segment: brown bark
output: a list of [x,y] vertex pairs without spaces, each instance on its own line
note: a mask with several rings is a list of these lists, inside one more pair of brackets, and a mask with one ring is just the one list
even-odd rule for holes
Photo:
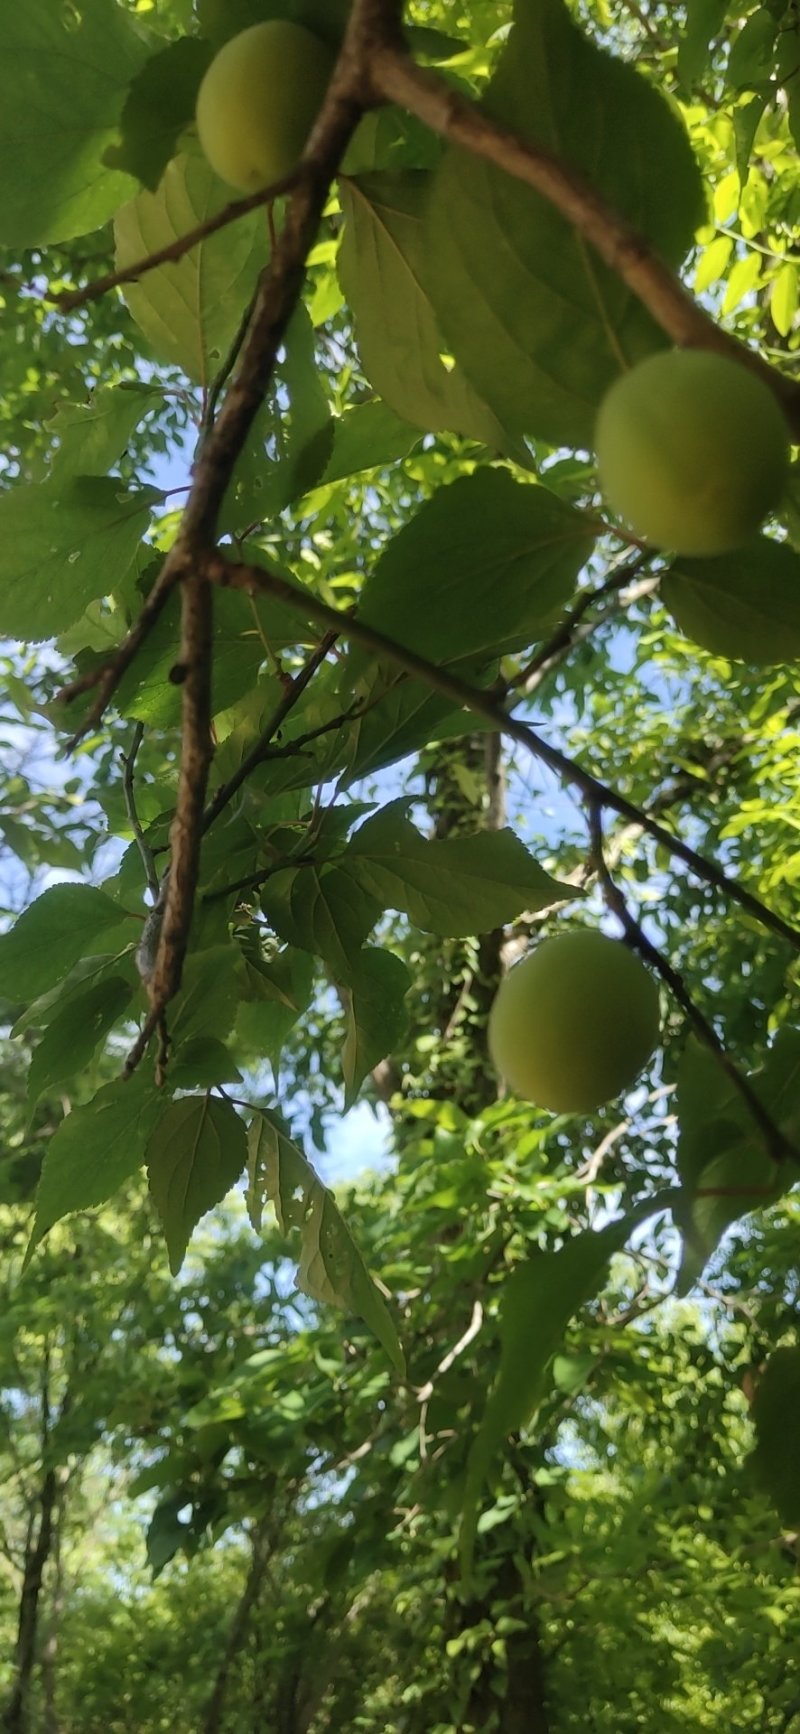
[[15,1651],[15,1677],[3,1717],[2,1727],[5,1734],[26,1734],[30,1726],[30,1691],[36,1659],[40,1599],[45,1568],[52,1551],[54,1534],[54,1513],[58,1491],[57,1471],[49,1468],[44,1476],[38,1500],[38,1523],[31,1527],[26,1553],[19,1609],[17,1639]]
[[201,1727],[201,1734],[222,1734],[226,1698],[232,1669],[248,1638],[252,1613],[257,1603],[268,1565],[270,1549],[264,1530],[257,1528],[252,1534],[252,1555],[243,1591],[236,1609]]

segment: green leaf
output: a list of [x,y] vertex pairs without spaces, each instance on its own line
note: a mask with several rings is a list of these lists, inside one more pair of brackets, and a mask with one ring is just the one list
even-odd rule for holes
[[758,85],[769,80],[773,69],[773,62],[779,22],[767,6],[760,6],[748,17],[731,46],[727,70],[727,81],[732,89]]
[[[674,1205],[673,1216],[685,1239],[678,1288],[685,1293],[698,1278],[728,1227],[754,1210],[762,1210],[779,1199],[800,1177],[800,1161],[776,1163],[765,1150],[764,1138],[743,1101],[709,1049],[692,1039],[682,1055],[678,1075],[678,1107],[679,1135],[677,1164],[684,1192]],[[775,1040],[761,1069],[750,1076],[750,1082],[784,1135],[800,1149],[800,1032],[785,1027]]]
[[113,976],[97,983],[71,998],[68,1005],[52,1020],[33,1054],[28,1076],[28,1097],[33,1104],[50,1086],[72,1076],[77,1076],[88,1067],[100,1043],[128,1006],[133,994],[132,984],[118,976]]
[[117,1080],[104,1087],[88,1104],[75,1108],[63,1121],[47,1145],[36,1198],[36,1217],[25,1261],[27,1266],[33,1252],[53,1225],[72,1212],[89,1209],[107,1201],[143,1163],[147,1137],[163,1103],[148,1074],[143,1071],[130,1080]]
[[322,481],[326,485],[373,468],[386,466],[404,458],[419,444],[419,431],[397,415],[382,401],[378,399],[345,410],[335,421],[333,447]]
[[[427,209],[423,279],[453,355],[474,388],[512,432],[534,434],[555,444],[590,445],[596,406],[622,367],[630,366],[663,343],[663,335],[622,281],[548,202],[511,176],[462,150],[450,148],[437,172]],[[629,66],[611,58],[580,34],[562,0],[518,0],[514,25],[486,99],[487,112],[589,179],[600,194],[674,266],[681,261],[704,214],[701,177],[681,123],[657,91]]]
[[105,475],[124,453],[132,433],[148,409],[158,404],[159,399],[152,387],[124,382],[97,391],[86,403],[60,403],[46,428],[58,445],[50,464],[50,479],[71,482],[76,475]]
[[127,88],[143,57],[142,44],[123,9],[104,0],[81,0],[79,12],[54,3],[31,0],[23,5],[6,4],[3,9],[3,51],[0,60],[0,159],[14,170],[4,173],[0,190],[0,238],[4,244],[23,247],[68,239],[100,228],[127,195],[131,183],[125,175],[109,173],[103,159],[123,106]]
[[450,429],[502,451],[508,443],[499,423],[458,370],[441,359],[444,347],[425,286],[423,218],[431,178],[427,172],[399,171],[358,177],[341,183],[340,193],[346,224],[337,262],[342,289],[353,313],[362,366],[375,389],[397,415],[415,427],[434,432]]
[[[208,386],[217,374],[233,340],[268,252],[262,211],[256,211],[229,227],[207,237],[178,261],[149,272],[137,283],[126,285],[125,296],[133,316],[156,355],[180,367],[190,378]],[[117,266],[122,268],[167,245],[228,204],[230,195],[201,158],[181,155],[170,162],[156,192],[142,191],[118,213],[115,224]]]
[[793,1528],[800,1524],[800,1454],[797,1447],[800,1434],[800,1347],[786,1346],[777,1349],[771,1356],[757,1387],[752,1410],[758,1439],[750,1460],[759,1480],[769,1494],[784,1524]]
[[405,996],[411,984],[411,977],[404,963],[389,950],[366,949],[353,961],[349,984],[340,990],[345,1017],[345,1038],[342,1051],[342,1063],[345,1082],[345,1111],[351,1107],[357,1096],[361,1084],[370,1071],[400,1043],[405,1035],[409,1021],[405,1003]]
[[195,37],[184,37],[172,42],[149,58],[131,83],[122,114],[120,126],[121,142],[106,149],[105,160],[110,167],[123,171],[154,191],[163,172],[175,152],[180,133],[194,121],[196,98],[200,83],[211,58],[211,49],[207,43]]
[[[639,1213],[633,1213],[599,1231],[590,1230],[575,1236],[555,1252],[535,1254],[529,1261],[516,1267],[504,1285],[500,1309],[500,1367],[469,1455],[461,1542],[463,1570],[469,1572],[474,1542],[478,1500],[491,1460],[507,1435],[530,1424],[548,1388],[548,1369],[570,1319],[599,1289],[611,1256],[625,1244]],[[647,1209],[651,1214],[657,1206],[650,1199]]]
[[[115,705],[122,715],[137,719],[157,728],[175,727],[179,724],[181,712],[181,689],[170,679],[180,640],[180,597],[176,594],[166,604],[141,651],[119,684],[115,697]],[[244,594],[231,591],[216,591],[214,598],[214,656],[212,674],[212,715],[225,710],[254,685],[264,654],[264,647],[256,626],[253,610]]]
[[108,477],[80,476],[73,479],[17,486],[0,496],[0,634],[28,641],[52,637],[73,623],[92,600],[107,595],[124,576],[131,565],[150,522],[151,508],[163,498],[155,488],[128,492],[119,481]]
[[702,78],[709,63],[711,42],[723,26],[727,9],[727,0],[687,0],[686,13],[686,23],[680,37],[677,64],[678,78],[684,90],[689,91],[694,82]]
[[190,1526],[180,1519],[179,1512],[189,1503],[186,1491],[170,1495],[159,1503],[154,1512],[147,1531],[146,1540],[147,1559],[155,1580],[178,1552],[190,1534]]
[[186,1041],[175,1056],[170,1058],[169,1073],[170,1087],[175,1091],[182,1089],[208,1089],[217,1085],[241,1081],[242,1073],[222,1041],[213,1036],[199,1036]]
[[200,1037],[225,1037],[233,1027],[241,993],[241,952],[236,944],[224,944],[193,952],[186,959],[179,996],[174,1000],[171,1021],[171,1038],[176,1047]]
[[[425,746],[432,740],[444,740],[455,736],[479,732],[483,726],[479,719],[459,708],[423,683],[399,678],[397,669],[374,659],[368,666],[362,667],[361,659],[355,654],[344,664],[344,676],[348,689],[352,690],[351,673],[355,671],[364,714],[350,724],[350,743],[347,758],[346,783],[353,782]],[[458,672],[468,679],[474,679],[474,669],[458,664]]]
[[148,1140],[146,1156],[150,1190],[164,1231],[173,1276],[180,1270],[191,1234],[199,1219],[224,1198],[247,1166],[247,1145],[244,1124],[230,1103],[207,1096],[185,1098],[169,1104]]
[[505,470],[482,469],[439,490],[389,542],[362,591],[358,617],[432,660],[446,662],[465,657],[496,656],[526,647],[534,637],[541,636],[573,592],[577,576],[592,550],[595,535],[588,520],[541,486],[516,483]]
[[286,1039],[310,1000],[314,976],[314,961],[311,955],[303,950],[287,947],[268,963],[247,966],[247,981],[251,999],[240,1003],[237,1020],[237,1031],[250,1053],[277,1065]]
[[712,654],[757,665],[788,663],[800,658],[800,556],[791,548],[763,537],[727,555],[703,559],[676,558],[662,582],[661,596],[681,631]]
[[62,884],[47,890],[20,915],[11,931],[0,937],[0,990],[5,998],[29,1000],[57,985],[104,931],[119,924],[123,913],[105,892],[88,885]]
[[793,329],[798,308],[799,271],[797,265],[793,262],[788,261],[781,266],[772,283],[770,293],[770,314],[777,331],[783,336],[788,336]]
[[541,868],[512,831],[480,832],[475,835],[439,841],[424,839],[404,815],[404,802],[390,804],[360,828],[342,860],[351,865],[357,882],[381,908],[405,912],[416,927],[446,937],[467,936],[491,931],[525,912],[540,909],[564,896],[575,895],[575,889],[562,886]]
[[335,425],[317,365],[314,328],[303,304],[296,306],[286,333],[283,351],[276,367],[276,389],[255,421],[251,435],[237,463],[221,512],[222,527],[241,528],[272,518],[319,481],[331,455]]
[[251,1124],[248,1137],[249,1210],[254,1227],[260,1228],[263,1198],[272,1201],[281,1231],[300,1230],[301,1252],[298,1273],[298,1286],[314,1300],[350,1311],[362,1319],[378,1338],[396,1370],[402,1375],[406,1371],[403,1351],[390,1310],[369,1272],[331,1193],[320,1180],[296,1144],[289,1138],[277,1117],[261,1113]]
[[350,980],[350,966],[385,905],[368,893],[359,879],[341,866],[324,864],[282,869],[271,876],[262,892],[262,908],[278,934],[289,943],[323,958],[337,981],[345,983]]

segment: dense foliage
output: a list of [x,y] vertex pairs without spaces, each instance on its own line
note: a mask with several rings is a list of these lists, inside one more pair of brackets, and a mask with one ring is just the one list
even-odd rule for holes
[[[598,484],[593,425],[609,386],[670,345],[716,351],[753,373],[797,440],[800,13],[796,2],[484,0],[6,0],[0,61],[0,422],[0,632],[3,636],[0,1232],[5,1253],[0,1331],[0,1705],[7,1734],[268,1729],[284,1734],[685,1729],[800,1730],[797,1682],[800,1377],[797,1274],[800,1095],[796,918],[800,492],[795,458],[775,512],[743,547],[708,556],[653,550],[616,519]],[[632,948],[660,990],[661,1040],[631,1090],[592,1113],[552,1115],[506,1090],[487,1052],[488,1013],[506,969],[542,936],[589,926]],[[292,184],[236,205],[204,159],[194,123],[196,93],[216,52],[241,29],[276,17],[305,25],[340,59],[334,85]],[[358,1181],[335,1185],[356,1126]]]

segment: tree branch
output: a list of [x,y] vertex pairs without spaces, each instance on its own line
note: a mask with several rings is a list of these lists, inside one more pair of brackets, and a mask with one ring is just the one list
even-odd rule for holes
[[329,630],[295,677],[289,681],[285,691],[267,722],[258,740],[229,780],[216,791],[203,816],[202,829],[204,834],[233,798],[250,774],[268,755],[268,750],[278,730],[296,705],[315,674],[336,642],[337,634]]
[[[286,328],[302,292],[306,263],[337,167],[372,92],[369,64],[380,46],[399,40],[401,0],[354,0],[344,39],[323,103],[301,159],[283,227],[262,276],[237,371],[218,414],[201,443],[178,537],[162,568],[154,590],[164,599],[180,578],[182,585],[182,639],[179,668],[183,686],[181,767],[176,812],[170,835],[170,862],[158,908],[160,919],[153,960],[140,949],[140,968],[147,987],[151,1011],[125,1066],[128,1077],[139,1061],[154,1030],[161,1030],[160,1072],[166,1058],[165,1008],[178,989],[187,945],[197,879],[206,787],[211,757],[211,669],[213,592],[208,582],[209,551],[213,549],[218,515],[240,451],[265,395]],[[136,627],[102,676],[101,699],[107,703],[121,671],[136,651],[129,646]]]
[[458,707],[479,715],[522,746],[600,808],[611,810],[640,828],[701,879],[745,910],[753,918],[800,952],[800,932],[717,865],[674,836],[641,809],[560,750],[550,745],[526,724],[511,716],[491,693],[472,686],[350,614],[331,608],[307,590],[299,593],[296,586],[276,574],[250,565],[227,562],[218,551],[208,564],[207,576],[221,585],[274,596],[295,611],[324,628],[334,630],[358,642],[449,698]]
[[103,296],[113,289],[139,281],[142,276],[168,263],[176,263],[203,240],[258,208],[290,192],[298,181],[298,168],[260,191],[231,202],[222,209],[170,243],[117,271],[107,273],[78,290],[68,291],[45,299],[63,312],[71,312]]
[[595,802],[588,802],[588,811],[593,860],[607,906],[619,919],[629,944],[658,974],[668,987],[701,1041],[713,1054],[732,1086],[745,1104],[752,1119],[762,1134],[768,1155],[776,1165],[788,1160],[798,1162],[800,1155],[764,1106],[750,1082],[731,1059],[714,1027],[693,1000],[680,974],[649,938],[631,911],[623,893],[612,877],[605,858],[601,808]]
[[383,45],[373,53],[371,68],[375,85],[385,99],[403,107],[445,139],[486,160],[532,188],[550,202],[625,283],[665,333],[677,346],[706,348],[728,356],[756,373],[779,400],[796,438],[800,433],[800,384],[790,380],[714,322],[639,232],[609,205],[585,178],[547,151],[524,140],[517,132],[485,114],[474,102],[451,87],[437,72],[417,66],[408,53]]

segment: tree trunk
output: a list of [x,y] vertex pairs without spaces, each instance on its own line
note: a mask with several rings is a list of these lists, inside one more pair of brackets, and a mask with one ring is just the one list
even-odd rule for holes
[[264,1530],[257,1528],[252,1532],[252,1555],[243,1591],[236,1609],[201,1729],[201,1734],[221,1734],[227,1692],[232,1668],[247,1640],[251,1616],[257,1601],[268,1565],[270,1550]]
[[28,1734],[30,1689],[36,1658],[39,1607],[44,1571],[52,1550],[54,1530],[53,1517],[58,1491],[56,1471],[52,1469],[45,1474],[40,1494],[38,1531],[31,1531],[26,1553],[20,1601],[15,1659],[15,1678],[3,1718],[3,1734]]
[[[531,1609],[525,1606],[518,1574],[511,1558],[507,1557],[502,1563],[492,1586],[495,1597],[510,1605],[516,1616],[525,1621],[525,1629],[510,1634],[506,1640],[505,1692],[498,1698],[497,1687],[500,1676],[494,1656],[490,1654],[471,1690],[464,1721],[479,1733],[495,1724],[499,1734],[551,1734],[551,1723],[545,1694],[546,1668],[536,1620]],[[464,1624],[494,1619],[493,1603],[487,1601],[464,1610]]]
[[46,1630],[41,1650],[40,1664],[44,1698],[43,1734],[61,1734],[61,1726],[57,1711],[56,1697],[57,1659],[60,1621],[63,1607],[63,1575],[61,1553],[61,1533],[63,1514],[63,1490],[54,1517],[54,1534],[52,1554],[53,1572],[52,1592],[50,1596]]

